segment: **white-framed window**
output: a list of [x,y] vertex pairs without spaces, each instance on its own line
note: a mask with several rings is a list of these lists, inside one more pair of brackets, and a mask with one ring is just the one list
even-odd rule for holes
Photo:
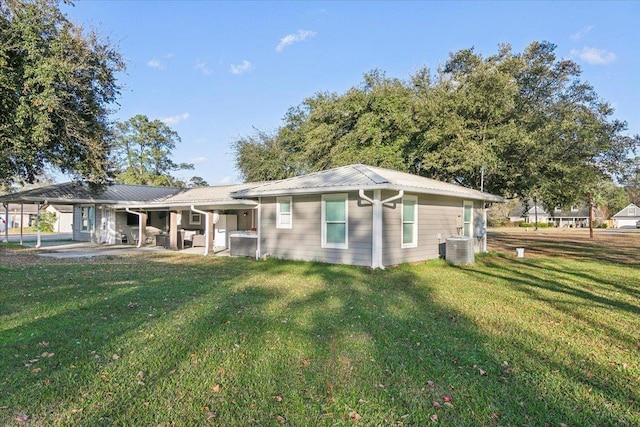
[[463,236],[469,237],[473,237],[473,201],[464,201],[463,204]]
[[403,196],[402,203],[402,248],[412,248],[418,246],[418,196]]
[[277,197],[276,202],[277,213],[277,217],[276,228],[288,229],[292,229],[292,197]]
[[81,225],[80,232],[91,232],[94,230],[95,216],[95,206],[81,206],[80,211],[81,209]]
[[348,196],[345,192],[341,194],[322,195],[322,211],[321,215],[322,233],[322,248],[329,248],[348,249]]
[[190,214],[190,225],[201,225],[201,215],[200,213],[192,212]]
[[628,216],[637,216],[636,206],[631,206],[629,207],[628,208]]

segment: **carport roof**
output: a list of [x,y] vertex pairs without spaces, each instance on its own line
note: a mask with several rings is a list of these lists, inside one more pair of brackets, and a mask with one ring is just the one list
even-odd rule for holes
[[164,199],[181,191],[181,188],[169,187],[156,187],[140,185],[133,185],[115,184],[104,187],[96,191],[91,189],[87,184],[74,182],[61,183],[6,195],[0,197],[0,201],[4,202],[17,203],[25,202],[32,203],[38,202],[52,204],[100,203],[122,203],[127,204],[160,200]]

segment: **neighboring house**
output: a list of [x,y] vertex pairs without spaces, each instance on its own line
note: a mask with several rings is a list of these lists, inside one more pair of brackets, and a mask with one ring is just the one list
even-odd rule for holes
[[57,233],[73,233],[73,206],[69,205],[48,205],[45,209],[46,211],[55,214],[55,221],[53,224],[53,231]]
[[[29,227],[35,224],[39,206],[28,203],[21,204],[19,203],[11,203],[2,209],[2,215],[9,228]],[[8,208],[8,217],[6,214]]]
[[546,223],[550,222],[550,217],[545,208],[540,204],[531,204],[519,203],[509,212],[508,217],[511,222],[516,222],[535,223],[537,215],[537,223]]
[[484,220],[488,203],[505,201],[501,197],[438,181],[392,170],[356,164],[277,181],[226,186],[180,189],[164,187],[113,185],[94,195],[87,187],[74,184],[62,184],[0,197],[3,202],[72,204],[74,211],[74,240],[110,243],[162,244],[172,249],[180,249],[188,239],[195,246],[203,246],[205,255],[227,247],[232,255],[267,256],[289,259],[360,265],[374,268],[438,258],[448,237],[461,235],[474,238],[476,252],[481,250],[486,238]]
[[619,212],[612,216],[614,223],[614,228],[636,228],[637,221],[640,221],[640,208],[634,204],[632,202]]
[[589,210],[588,206],[576,207],[569,209],[565,209],[555,208],[551,216],[541,204],[533,204],[533,201],[526,205],[524,202],[519,204],[510,211],[508,217],[511,222],[524,222],[532,224],[536,222],[536,210],[537,212],[537,223],[549,223],[556,227],[588,227],[589,223]]

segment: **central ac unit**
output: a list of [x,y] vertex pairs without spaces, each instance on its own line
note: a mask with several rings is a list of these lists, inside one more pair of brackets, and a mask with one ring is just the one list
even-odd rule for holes
[[446,251],[445,255],[446,261],[454,265],[469,264],[474,263],[475,260],[474,255],[474,241],[473,237],[453,236],[446,239]]

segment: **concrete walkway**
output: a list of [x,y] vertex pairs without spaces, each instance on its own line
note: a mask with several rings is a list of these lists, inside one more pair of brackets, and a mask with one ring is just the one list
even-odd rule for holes
[[[51,241],[47,242],[43,241],[41,247],[38,251],[39,256],[59,259],[82,258],[90,258],[102,256],[127,255],[139,253],[160,252],[173,252],[161,246],[146,246],[139,248],[132,245],[112,245],[98,244],[86,242],[60,241]],[[202,256],[204,251],[202,247],[186,248],[178,252]],[[228,256],[229,252],[222,248],[216,248],[215,256]],[[24,245],[34,247],[36,242],[28,242]]]

